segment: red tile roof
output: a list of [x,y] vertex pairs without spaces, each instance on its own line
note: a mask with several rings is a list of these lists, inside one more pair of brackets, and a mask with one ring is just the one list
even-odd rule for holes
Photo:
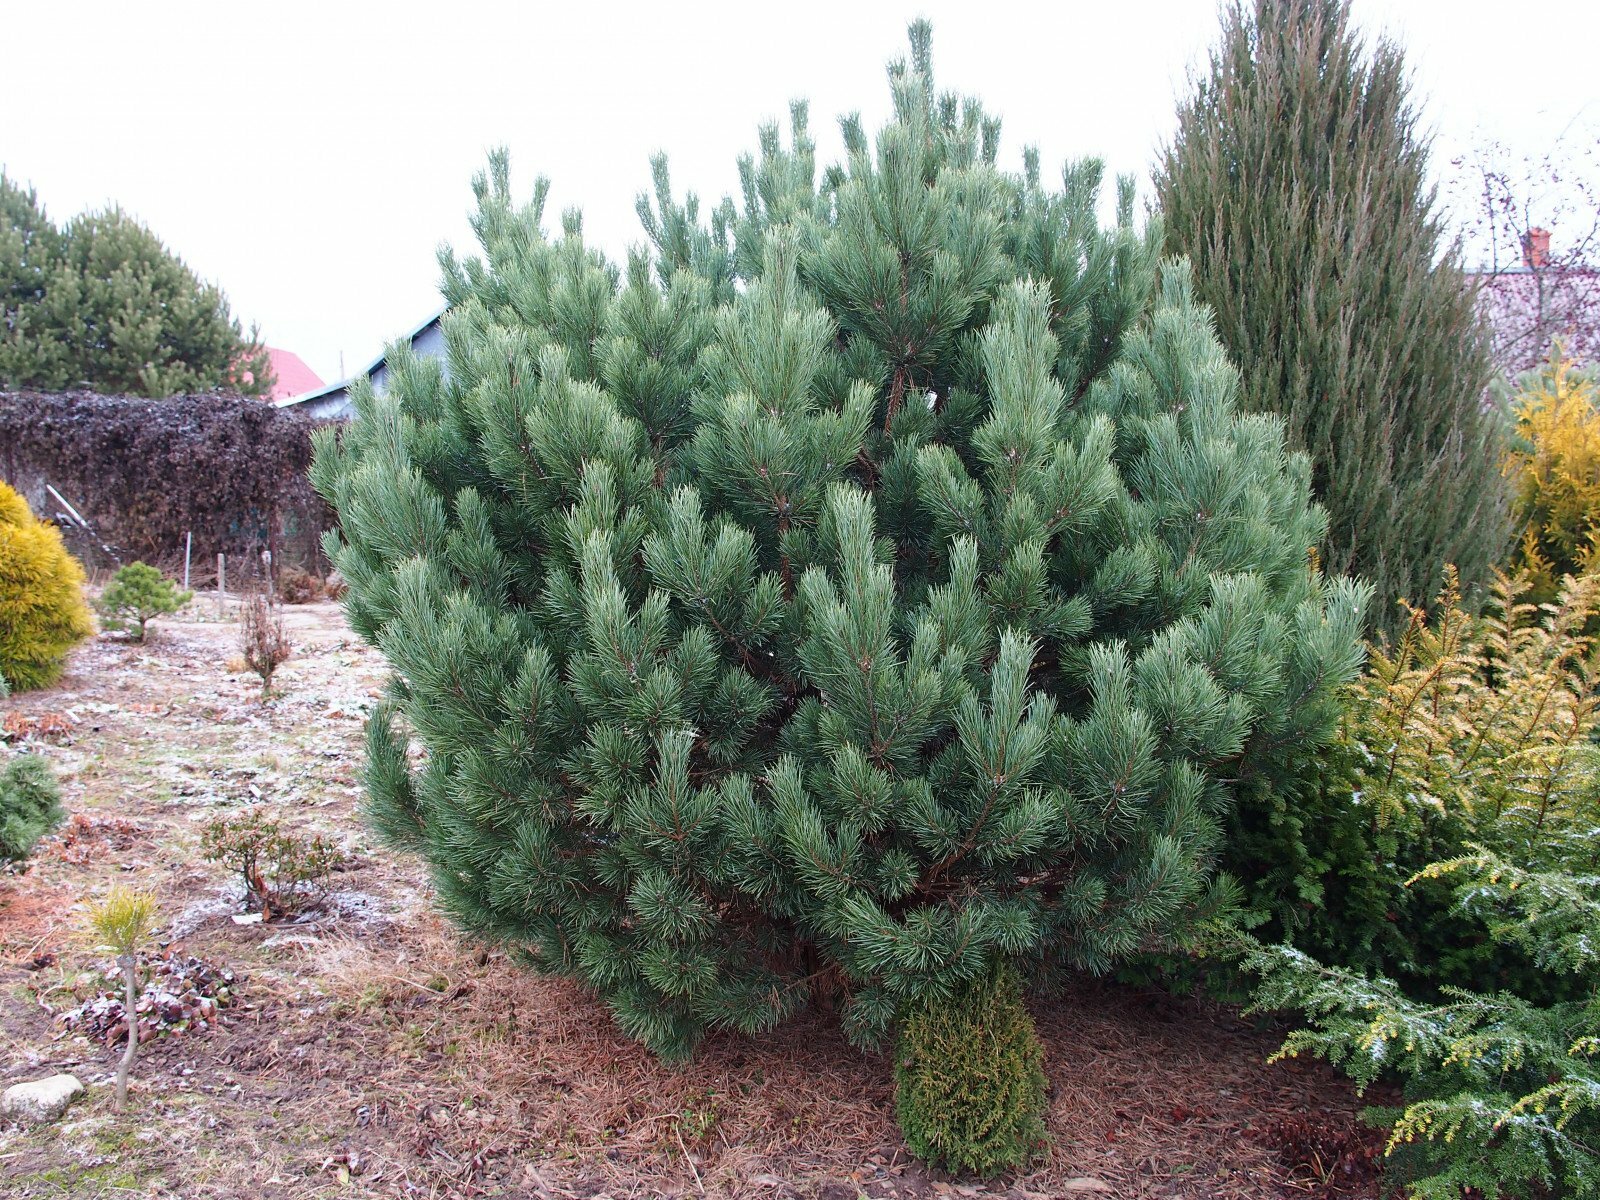
[[268,347],[267,351],[275,378],[273,389],[263,398],[274,401],[320,389],[325,382],[297,355],[284,349]]

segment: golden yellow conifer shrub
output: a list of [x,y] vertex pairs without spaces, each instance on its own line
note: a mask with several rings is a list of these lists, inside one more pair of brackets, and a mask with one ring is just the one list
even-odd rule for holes
[[68,650],[95,631],[92,616],[84,595],[84,573],[79,563],[69,554],[57,529],[35,518],[19,493],[0,481],[0,671],[12,689],[19,691],[48,685],[60,675]]
[[1520,537],[1512,568],[1528,571],[1529,599],[1538,604],[1554,600],[1563,576],[1581,573],[1593,555],[1600,526],[1600,387],[1594,375],[1579,368],[1557,347],[1541,371],[1524,376],[1514,404],[1516,442],[1505,460],[1505,470],[1514,487],[1514,526]]

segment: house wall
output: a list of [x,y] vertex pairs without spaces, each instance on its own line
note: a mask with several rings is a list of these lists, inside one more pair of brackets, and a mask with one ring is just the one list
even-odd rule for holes
[[[349,380],[311,398],[294,403],[291,408],[319,420],[345,420],[354,414],[349,391]],[[420,359],[436,358],[442,361],[446,358],[446,345],[441,322],[435,319],[416,333],[409,342],[413,351]],[[390,372],[386,358],[378,361],[367,374],[380,393],[386,389]]]

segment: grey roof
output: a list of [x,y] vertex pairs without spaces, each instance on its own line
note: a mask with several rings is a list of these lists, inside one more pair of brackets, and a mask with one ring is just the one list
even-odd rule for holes
[[[347,407],[349,387],[359,378],[371,377],[385,366],[388,354],[387,346],[365,369],[338,382],[304,393],[276,401],[276,407],[285,408],[304,405],[315,415],[341,415],[337,410]],[[426,333],[440,322],[448,306],[438,310],[398,341],[413,345]]]

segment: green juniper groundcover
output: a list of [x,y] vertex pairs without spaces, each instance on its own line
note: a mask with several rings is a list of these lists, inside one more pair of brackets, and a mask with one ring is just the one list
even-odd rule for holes
[[328,549],[346,579],[351,622],[396,668],[391,696],[370,725],[369,811],[382,833],[430,862],[442,902],[465,929],[515,946],[534,967],[575,977],[607,1000],[625,1031],[665,1054],[685,1054],[710,1029],[764,1030],[813,1000],[837,1005],[852,1038],[879,1041],[909,1002],[950,996],[1007,960],[1035,986],[1174,940],[1233,895],[1213,871],[1223,814],[1289,772],[1331,731],[1338,687],[1358,670],[1364,589],[1315,569],[1326,518],[1310,500],[1308,460],[1286,450],[1277,418],[1236,412],[1237,380],[1179,261],[1162,261],[1159,223],[1135,229],[1128,180],[1112,228],[1097,221],[1098,163],[1072,164],[1053,190],[1029,153],[1019,174],[997,167],[998,124],[976,102],[934,91],[927,26],[913,27],[911,61],[890,68],[895,114],[873,141],[854,116],[842,120],[847,161],[819,172],[801,105],[787,146],[774,125],[740,166],[744,195],[701,216],[696,198],[674,199],[663,160],[640,209],[651,245],[618,268],[584,242],[576,214],[552,237],[542,229],[543,181],[526,207],[513,204],[503,155],[475,183],[481,259],[444,254],[447,365],[395,351],[387,394],[357,386],[358,419],[319,440],[313,478],[340,518]]

